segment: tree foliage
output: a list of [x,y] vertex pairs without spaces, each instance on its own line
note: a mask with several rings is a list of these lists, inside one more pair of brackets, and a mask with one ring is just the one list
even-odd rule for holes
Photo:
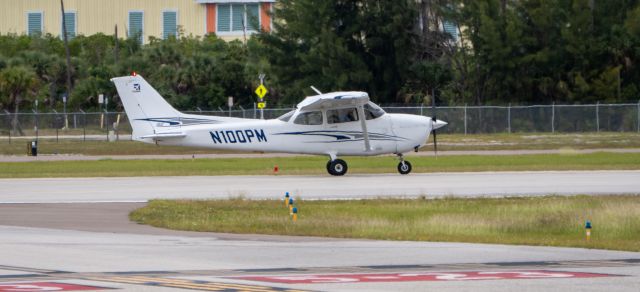
[[[279,0],[272,13],[274,29],[257,33],[245,43],[238,41],[225,42],[215,36],[170,38],[166,40],[151,38],[148,44],[142,45],[135,39],[116,39],[109,35],[78,36],[70,41],[72,88],[69,103],[71,109],[98,109],[98,94],[105,94],[118,108],[117,91],[108,79],[137,71],[176,107],[185,110],[215,108],[226,105],[227,97],[234,96],[236,104],[249,105],[256,100],[253,91],[258,84],[257,74],[266,72],[269,106],[294,104],[313,92],[308,87],[312,85],[324,91],[343,90],[366,90],[375,101],[382,103],[430,103],[435,100],[440,104],[501,104],[625,102],[637,101],[640,88],[640,4],[635,0],[596,1],[592,0],[399,0]],[[18,108],[29,109],[28,103],[36,99],[50,109],[60,109],[66,89],[66,66],[63,43],[59,37],[50,36],[0,35],[0,109],[14,111]],[[15,80],[18,75],[32,81],[22,83]],[[455,32],[443,30],[453,25]]]

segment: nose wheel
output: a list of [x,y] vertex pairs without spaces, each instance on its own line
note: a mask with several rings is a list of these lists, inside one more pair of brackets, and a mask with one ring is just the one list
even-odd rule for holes
[[408,174],[410,173],[412,169],[412,165],[407,161],[402,161],[398,164],[397,168],[399,173],[403,175]]
[[348,169],[347,164],[344,160],[340,159],[336,159],[328,161],[327,166],[327,170],[329,174],[336,176],[341,176],[345,174],[346,174],[347,170]]
[[412,168],[412,166],[410,162],[409,161],[405,161],[402,154],[398,154],[398,158],[400,161],[397,167],[398,172],[403,175],[409,174],[411,172]]

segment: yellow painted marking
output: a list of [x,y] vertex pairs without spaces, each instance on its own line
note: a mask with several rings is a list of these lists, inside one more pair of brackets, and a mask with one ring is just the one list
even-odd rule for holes
[[[161,278],[141,276],[125,276],[123,277],[118,276],[114,277],[87,277],[88,280],[103,281],[107,281],[119,283],[131,284],[148,285],[148,283],[156,283],[157,286],[181,288],[194,289],[208,291],[213,291],[232,290],[252,292],[271,292],[276,291],[273,287],[248,285],[229,283],[211,282],[197,283],[193,280],[174,278]],[[292,292],[301,291],[303,290],[286,290]]]

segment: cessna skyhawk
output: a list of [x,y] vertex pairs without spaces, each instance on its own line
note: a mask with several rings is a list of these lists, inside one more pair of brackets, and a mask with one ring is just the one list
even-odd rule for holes
[[228,150],[326,155],[330,158],[326,166],[330,175],[343,176],[347,171],[347,163],[337,157],[344,156],[369,156],[385,154],[396,154],[400,161],[397,167],[399,174],[409,174],[412,169],[411,164],[403,158],[403,153],[418,149],[426,143],[430,133],[434,131],[434,147],[436,142],[435,130],[448,124],[446,122],[429,117],[405,114],[393,114],[387,113],[371,101],[367,93],[354,91],[325,93],[307,97],[297,105],[295,109],[275,119],[265,120],[185,114],[175,109],[139,74],[110,79],[115,85],[133,130],[132,136],[133,140],[162,145],[202,147]]

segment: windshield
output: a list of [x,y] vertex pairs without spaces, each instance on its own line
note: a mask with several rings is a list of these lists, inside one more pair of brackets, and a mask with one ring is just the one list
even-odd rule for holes
[[369,102],[364,106],[364,110],[366,117],[367,120],[375,119],[381,116],[385,113],[382,109],[373,103]]
[[295,112],[295,110],[292,110],[279,117],[278,116],[278,120],[280,120],[284,122],[288,122]]

